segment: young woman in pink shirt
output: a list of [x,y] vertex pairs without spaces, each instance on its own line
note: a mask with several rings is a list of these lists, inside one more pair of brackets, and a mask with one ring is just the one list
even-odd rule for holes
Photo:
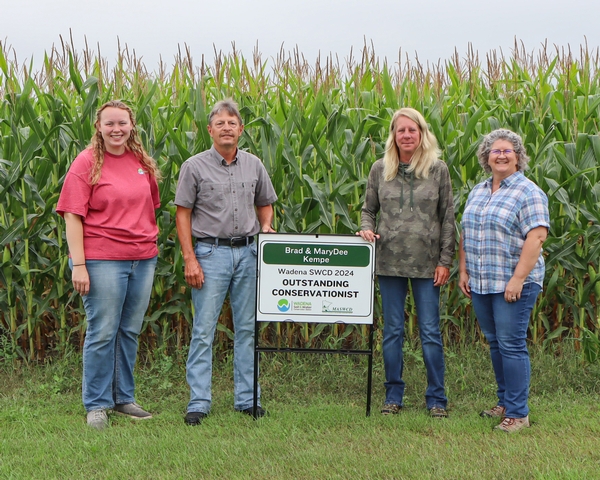
[[82,394],[88,425],[100,430],[108,426],[108,409],[138,419],[149,419],[151,415],[135,403],[133,370],[137,354],[138,338],[150,298],[158,252],[156,241],[158,233],[154,210],[160,206],[157,178],[161,175],[155,160],[148,155],[138,139],[132,110],[121,101],[110,101],[99,108],[95,124],[96,132],[89,147],[78,155],[67,173],[56,210],[65,220],[74,289],[82,296],[87,318],[87,327],[83,353],[83,375]]

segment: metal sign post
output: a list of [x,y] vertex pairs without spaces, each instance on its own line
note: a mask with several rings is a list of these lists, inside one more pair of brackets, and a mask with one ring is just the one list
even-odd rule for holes
[[[367,401],[366,416],[370,415],[372,376],[375,245],[357,236],[349,235],[293,234],[258,234],[258,260],[254,369],[254,393],[253,414],[256,419],[259,361],[261,352],[281,352],[368,355]],[[365,324],[370,325],[368,350],[289,348],[260,347],[259,342],[259,322],[271,322]]]

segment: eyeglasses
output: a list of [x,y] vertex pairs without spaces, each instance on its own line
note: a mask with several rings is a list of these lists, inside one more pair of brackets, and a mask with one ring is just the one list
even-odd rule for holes
[[506,149],[502,150],[498,149],[492,149],[494,150],[490,150],[490,155],[502,155],[500,154],[508,155],[516,152],[512,149]]

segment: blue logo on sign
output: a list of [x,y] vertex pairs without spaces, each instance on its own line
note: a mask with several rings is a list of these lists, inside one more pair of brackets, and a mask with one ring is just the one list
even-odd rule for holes
[[277,308],[282,312],[286,312],[290,309],[290,305],[288,300],[286,299],[280,299],[277,305]]

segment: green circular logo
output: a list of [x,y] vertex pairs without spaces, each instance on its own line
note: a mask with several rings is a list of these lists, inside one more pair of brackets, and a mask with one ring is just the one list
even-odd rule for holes
[[290,305],[288,300],[284,298],[280,299],[277,305],[277,308],[282,312],[286,312],[290,309]]

